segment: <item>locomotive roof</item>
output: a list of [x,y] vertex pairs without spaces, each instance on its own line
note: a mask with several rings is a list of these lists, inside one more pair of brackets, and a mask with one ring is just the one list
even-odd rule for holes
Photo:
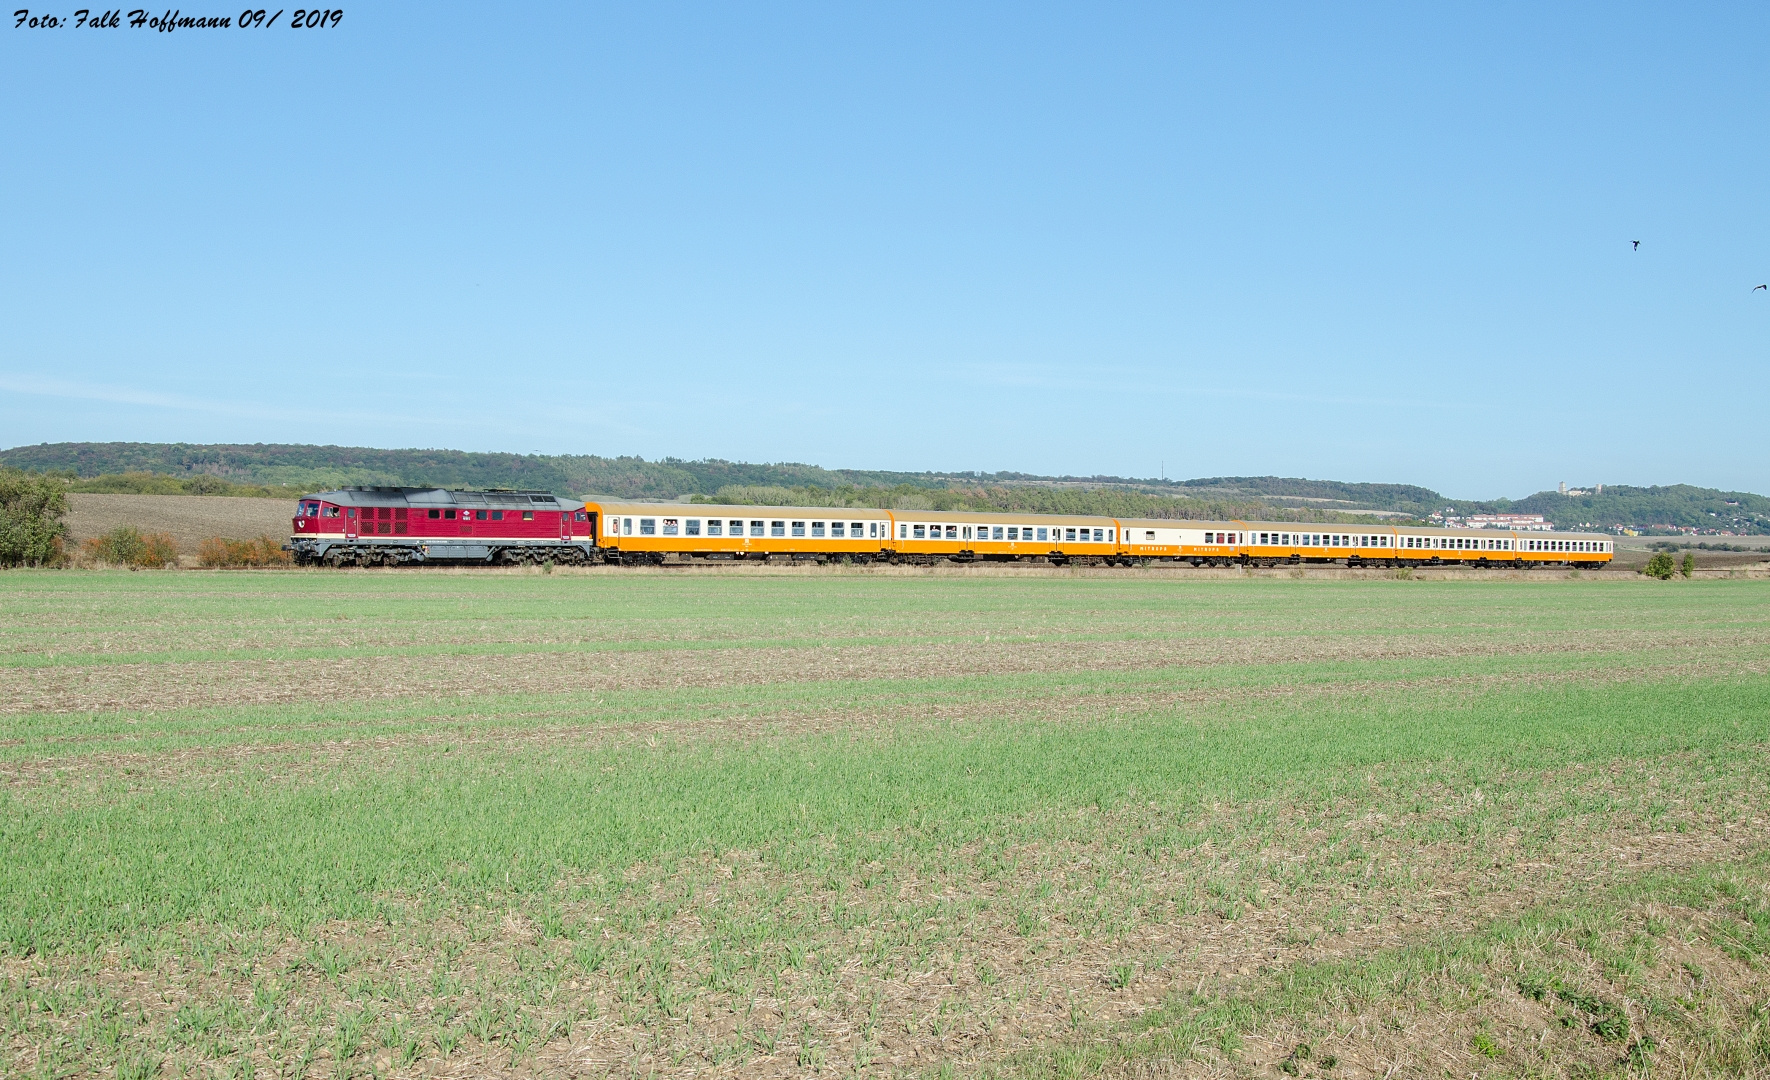
[[534,508],[576,510],[585,506],[579,501],[559,498],[549,491],[507,490],[496,489],[483,491],[419,487],[363,486],[337,489],[302,496],[302,500],[317,500],[343,506],[394,507],[439,507]]

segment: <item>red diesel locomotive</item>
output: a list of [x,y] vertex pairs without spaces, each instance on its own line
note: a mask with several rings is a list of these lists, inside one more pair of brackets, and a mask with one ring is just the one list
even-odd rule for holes
[[433,563],[587,563],[594,553],[595,520],[581,502],[556,497],[551,492],[507,490],[472,491],[401,487],[353,487],[306,496],[298,504],[290,546],[298,564],[370,566]]

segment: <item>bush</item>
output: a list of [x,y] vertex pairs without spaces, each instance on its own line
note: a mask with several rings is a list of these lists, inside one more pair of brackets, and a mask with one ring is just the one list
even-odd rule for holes
[[1695,565],[1695,561],[1693,553],[1686,552],[1680,568],[1682,575],[1686,578],[1691,578]]
[[1641,572],[1647,576],[1664,580],[1668,580],[1675,574],[1675,565],[1670,553],[1662,551],[1652,556]]
[[66,526],[60,519],[67,510],[66,496],[59,481],[50,477],[34,476],[14,469],[0,469],[0,566],[53,565],[60,562]]
[[281,549],[281,545],[269,536],[262,536],[253,540],[241,540],[213,537],[203,541],[198,552],[198,563],[204,567],[219,568],[286,566],[292,563],[292,554]]
[[176,544],[167,533],[144,533],[132,526],[122,526],[101,537],[86,540],[82,546],[82,556],[89,561],[134,569],[146,567],[159,568],[176,565],[179,553]]

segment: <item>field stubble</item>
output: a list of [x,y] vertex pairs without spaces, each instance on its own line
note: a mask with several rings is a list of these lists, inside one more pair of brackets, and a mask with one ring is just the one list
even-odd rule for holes
[[1770,610],[1757,583],[1705,583],[1673,592],[1633,583],[1130,583],[1105,579],[695,579],[371,576],[38,575],[0,579],[45,643],[15,620],[5,641],[7,824],[0,976],[13,1071],[105,1075],[216,1069],[298,1075],[978,1073],[1388,1076],[1463,1073],[1743,1075],[1770,1065],[1763,966],[1770,939],[1763,844]]

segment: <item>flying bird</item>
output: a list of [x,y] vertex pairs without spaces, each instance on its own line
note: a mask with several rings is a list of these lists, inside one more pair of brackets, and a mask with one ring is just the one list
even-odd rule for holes
[[1640,239],[1631,241],[1633,246],[1633,250],[1638,250],[1641,243]]
[[1770,291],[1770,284],[1761,284],[1758,286],[1753,288],[1751,291],[1765,290]]

